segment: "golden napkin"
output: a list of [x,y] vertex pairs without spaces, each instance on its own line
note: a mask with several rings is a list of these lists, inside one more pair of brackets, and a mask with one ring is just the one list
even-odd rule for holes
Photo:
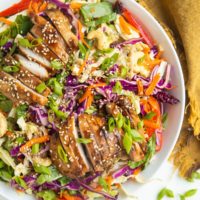
[[[181,61],[185,79],[188,98],[188,105],[186,111],[187,113],[185,117],[180,137],[173,152],[171,156],[171,160],[173,160],[175,166],[179,168],[181,176],[189,177],[193,171],[197,170],[200,166],[200,143],[197,139],[200,135],[200,66],[200,5],[200,0],[142,0],[138,1],[151,12],[163,26],[169,35],[172,40],[179,55]],[[193,137],[192,132],[194,135]]]

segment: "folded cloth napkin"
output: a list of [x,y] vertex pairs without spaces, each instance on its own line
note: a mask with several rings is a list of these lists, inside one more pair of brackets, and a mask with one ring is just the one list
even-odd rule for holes
[[174,44],[176,44],[177,50],[181,61],[185,79],[186,83],[186,87],[188,98],[188,105],[186,109],[187,114],[186,114],[181,133],[179,140],[171,156],[174,161],[175,166],[180,169],[180,175],[187,177],[189,177],[194,170],[200,168],[200,141],[197,140],[200,138],[200,69],[200,39],[199,35],[200,31],[200,0],[159,0],[139,0],[139,2],[151,12],[164,27],[167,33],[168,33]]

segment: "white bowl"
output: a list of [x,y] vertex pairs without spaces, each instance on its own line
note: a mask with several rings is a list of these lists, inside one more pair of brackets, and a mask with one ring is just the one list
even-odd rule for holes
[[[167,159],[173,148],[178,138],[183,120],[184,115],[185,99],[185,89],[183,75],[179,59],[170,39],[164,30],[161,26],[155,19],[152,15],[136,2],[132,0],[121,0],[125,7],[129,9],[132,13],[144,26],[153,37],[157,44],[161,45],[164,50],[164,57],[173,67],[171,77],[173,84],[177,86],[176,88],[172,90],[172,94],[180,100],[180,103],[176,105],[166,105],[166,110],[168,113],[168,124],[166,130],[163,134],[163,146],[160,152],[155,155],[154,158],[150,164],[141,174],[144,179],[148,179],[152,178],[161,166],[163,162]],[[16,193],[13,189],[6,184],[0,182],[0,199],[2,200],[4,196],[4,198],[8,200],[30,200],[35,198],[26,195],[20,195]],[[125,184],[125,188],[128,193],[133,194],[138,187],[139,186],[130,181]],[[2,5],[3,0],[0,0],[0,10],[6,8],[5,1]],[[16,2],[18,0],[8,0],[10,6],[12,2]]]

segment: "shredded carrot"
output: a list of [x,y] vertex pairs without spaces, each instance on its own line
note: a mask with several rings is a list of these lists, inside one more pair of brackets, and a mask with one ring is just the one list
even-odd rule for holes
[[154,59],[156,60],[153,60],[148,63],[147,64],[148,68],[152,70],[156,65],[160,65],[160,64],[162,60],[158,59]]
[[37,138],[34,138],[29,141],[20,148],[20,152],[24,152],[29,148],[35,144],[39,143],[43,143],[49,141],[49,139],[50,139],[48,135],[40,137]]
[[91,90],[92,89],[98,87],[102,87],[106,86],[106,83],[100,82],[102,83],[99,83],[92,85],[87,88],[85,93],[83,95],[79,100],[79,103],[83,102],[85,100],[90,96],[92,95]]
[[29,5],[28,11],[30,12],[28,13],[37,13],[35,14],[42,12],[46,9],[48,4],[46,3],[48,2],[44,2],[41,0],[32,0]]
[[160,74],[156,74],[153,79],[146,91],[145,94],[148,96],[152,95],[153,92],[156,86],[160,79]]
[[74,196],[70,195],[66,190],[65,192],[63,192],[60,200],[62,199],[65,200],[80,200],[83,199],[77,196]]
[[94,95],[92,93],[88,96],[86,106],[86,109],[90,108],[90,106],[91,106],[94,99]]
[[79,19],[78,21],[78,30],[80,38],[80,39],[85,46],[89,49],[90,49],[90,47],[87,43],[84,38],[84,33],[82,31],[83,26],[82,25]]
[[2,22],[7,25],[11,25],[13,22],[9,20],[4,17],[0,17],[0,22]]
[[141,172],[141,168],[138,168],[134,170],[133,174],[136,175],[140,173]]
[[129,28],[128,24],[125,19],[121,16],[119,18],[119,23],[121,28],[123,32],[129,35],[131,34],[130,27]]
[[113,181],[113,180],[112,176],[109,176],[105,178],[106,181],[109,188],[110,189],[111,189],[111,185]]
[[146,127],[154,129],[154,130],[160,128],[160,124],[157,122],[155,122],[151,120],[145,120],[147,119],[143,120],[144,124]]
[[137,81],[138,93],[141,97],[144,93],[144,88],[141,80],[138,79]]
[[79,10],[82,6],[84,4],[77,2],[71,2],[70,4],[70,8],[73,9],[78,9]]
[[87,53],[85,57],[85,59],[83,63],[80,67],[79,69],[78,76],[80,76],[80,75],[83,71],[84,67],[85,68],[89,55],[89,53]]

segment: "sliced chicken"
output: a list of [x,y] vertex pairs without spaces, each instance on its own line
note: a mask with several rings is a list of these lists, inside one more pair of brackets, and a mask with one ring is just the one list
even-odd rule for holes
[[64,161],[59,155],[58,150],[59,152],[59,148],[63,148],[60,140],[58,135],[52,135],[50,141],[50,153],[53,164],[58,168],[59,172],[60,172],[64,175],[71,178],[76,178],[80,176],[81,172],[80,168],[77,167],[77,164],[75,160],[69,160],[69,152],[62,152],[67,154],[65,155],[68,159],[68,161]]
[[44,57],[37,53],[36,53],[33,51],[31,49],[20,46],[19,45],[19,49],[22,54],[29,60],[30,60],[34,61],[43,66],[48,70],[51,69],[49,70],[53,69],[51,67],[51,63]]
[[33,74],[42,79],[45,80],[49,78],[49,75],[46,69],[37,63],[33,61],[29,60],[23,56],[19,54],[15,54],[15,56],[14,56],[25,69],[29,71]]
[[[42,81],[37,77],[23,67],[21,65],[20,68],[18,72],[12,73],[12,76],[19,80],[25,85],[34,90],[35,90],[38,85],[42,83]],[[13,57],[9,56],[7,56],[4,60],[5,64],[8,65],[16,65],[17,63],[17,62]],[[49,92],[51,92],[49,88],[47,87],[41,94],[46,97],[51,93]]]
[[60,139],[62,144],[65,149],[65,151],[69,152],[69,155],[73,158],[70,158],[76,161],[77,161],[77,167],[79,167],[81,171],[81,174],[78,176],[83,176],[90,170],[90,166],[85,154],[83,148],[81,144],[77,143],[76,139],[78,138],[78,135],[75,123],[75,119],[73,115],[68,118],[68,122],[61,125],[59,133],[60,135]]
[[60,10],[56,9],[49,9],[51,10],[47,10],[46,13],[51,20],[54,25],[60,33],[64,39],[67,44],[69,48],[76,48],[78,45],[78,40],[74,33],[71,30],[71,26],[68,19]]
[[18,80],[9,74],[2,71],[0,71],[0,92],[8,98],[12,100],[16,105],[19,105],[23,103],[31,104],[32,103],[37,103],[41,105],[46,105],[48,101],[49,100],[45,97],[37,93],[31,89],[26,86]]
[[66,64],[68,61],[68,57],[66,46],[64,41],[60,35],[57,31],[51,24],[51,23],[42,17],[37,15],[36,14],[33,20],[35,24],[32,28],[31,31],[32,34],[37,37],[41,37],[42,38],[44,43]]
[[[115,160],[114,158],[113,160],[113,155],[110,150],[110,146],[108,144],[106,140],[107,140],[101,130],[105,124],[105,120],[104,118],[92,115],[85,114],[84,116],[87,120],[88,125],[89,124],[92,124],[91,129],[92,133],[93,133],[97,144],[99,149],[99,152],[101,156],[102,162],[103,164],[106,169],[112,165]],[[112,146],[116,144],[114,143],[113,143]]]
[[[32,50],[36,53],[42,56],[48,60],[50,63],[53,60],[57,60],[58,58],[58,56],[53,52],[43,43],[40,44],[34,47],[33,48]],[[27,39],[31,42],[32,42],[36,39],[32,34],[28,33],[26,36]]]
[[[101,131],[101,132],[104,136],[106,139],[107,144],[109,148],[109,158],[112,158],[112,163],[114,163],[116,159],[120,158],[121,157],[122,149],[119,142],[118,138],[115,133],[116,132],[112,133],[109,133],[104,126]],[[109,161],[107,161],[108,163],[109,165]]]
[[104,170],[103,163],[101,157],[100,150],[96,141],[94,133],[92,129],[93,124],[88,123],[87,118],[88,117],[84,114],[80,114],[78,118],[80,133],[83,138],[90,138],[91,140],[91,142],[85,145],[86,147],[87,152],[90,160],[92,164],[95,171],[102,171]]

